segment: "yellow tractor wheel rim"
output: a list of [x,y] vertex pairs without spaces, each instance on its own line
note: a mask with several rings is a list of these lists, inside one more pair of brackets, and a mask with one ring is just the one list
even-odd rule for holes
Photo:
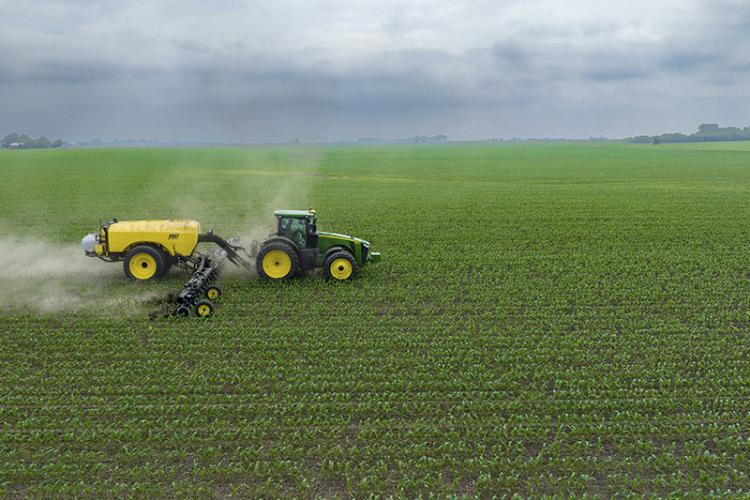
[[211,311],[211,307],[205,304],[202,304],[197,307],[197,312],[198,316],[205,317],[210,315]]
[[153,256],[146,253],[138,253],[131,258],[129,264],[129,270],[132,276],[140,280],[147,280],[151,278],[155,275],[157,268],[156,261]]
[[219,297],[219,293],[218,290],[214,289],[209,289],[206,295],[210,299],[215,299]]
[[292,263],[291,259],[287,253],[281,250],[272,250],[264,256],[262,263],[263,270],[268,277],[275,279],[280,279],[286,277],[289,273],[291,271]]
[[336,258],[330,265],[330,273],[335,279],[340,280],[345,280],[350,278],[352,274],[353,268],[351,263],[348,259],[344,258]]

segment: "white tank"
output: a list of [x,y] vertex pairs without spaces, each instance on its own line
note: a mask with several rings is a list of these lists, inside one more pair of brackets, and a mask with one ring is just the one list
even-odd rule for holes
[[96,234],[92,233],[87,235],[82,239],[81,243],[83,247],[84,251],[87,256],[95,256]]

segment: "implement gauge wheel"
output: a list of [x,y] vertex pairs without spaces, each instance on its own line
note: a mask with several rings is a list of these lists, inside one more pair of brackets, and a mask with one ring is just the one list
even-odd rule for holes
[[261,248],[256,261],[256,268],[259,276],[266,279],[278,281],[290,279],[297,275],[300,267],[299,258],[296,251],[288,244],[280,241],[276,241],[268,244]]
[[211,317],[214,313],[214,306],[209,300],[203,300],[196,303],[195,308],[195,313],[198,317],[202,318]]
[[324,264],[325,273],[328,278],[335,281],[349,281],[359,275],[359,268],[355,259],[352,254],[344,250],[340,250],[332,253],[326,260]]
[[210,285],[206,290],[205,294],[208,299],[212,300],[216,300],[222,296],[223,292],[221,288],[217,285]]
[[132,280],[143,282],[160,278],[164,275],[167,269],[167,261],[166,257],[162,251],[149,245],[138,245],[127,252],[124,262],[124,269],[126,276]]

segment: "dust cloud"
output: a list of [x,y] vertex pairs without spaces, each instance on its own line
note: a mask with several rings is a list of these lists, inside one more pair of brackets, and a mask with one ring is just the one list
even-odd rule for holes
[[139,304],[156,296],[156,292],[145,290],[120,290],[113,294],[108,289],[116,280],[124,280],[121,265],[105,263],[85,256],[80,245],[63,245],[45,241],[11,237],[0,238],[0,253],[3,257],[5,270],[0,289],[0,299],[6,310],[23,312],[28,311],[42,314],[65,313],[83,311],[115,314],[120,310],[127,310],[130,306]]
[[[239,208],[245,215],[234,221],[228,221],[234,229],[233,233],[222,234],[217,231],[222,237],[238,237],[240,246],[250,252],[255,242],[262,242],[272,233],[276,231],[276,221],[272,212],[281,209],[311,209],[310,193],[313,182],[324,159],[324,154],[320,151],[302,150],[289,153],[288,164],[301,169],[272,175],[264,174],[257,175],[249,168],[246,175],[239,174],[233,181],[238,183],[242,192],[254,192],[260,195],[255,197],[247,196]],[[228,263],[223,272],[230,275],[247,274],[254,276],[256,273]],[[258,183],[270,185],[259,194]]]
[[[232,226],[239,229],[238,235],[243,243],[266,238],[275,228],[274,210],[283,209],[306,209],[310,207],[310,188],[324,160],[324,155],[322,151],[302,149],[298,151],[288,151],[288,156],[284,161],[283,168],[292,169],[276,172],[273,166],[261,170],[248,169],[246,175],[239,175],[232,181],[239,183],[243,192],[253,192],[257,195],[245,197],[240,209],[244,216],[233,222]],[[258,185],[268,186],[262,190],[258,190]]]
[[[179,163],[161,172],[149,191],[144,193],[144,204],[148,207],[152,199],[160,202],[146,211],[122,218],[191,218],[201,222],[204,231],[216,227],[216,233],[225,238],[239,237],[239,245],[250,251],[254,241],[263,241],[275,228],[274,209],[305,209],[310,207],[309,192],[323,159],[323,152],[301,149],[297,151],[286,151],[281,166],[275,158],[248,157],[247,164],[213,168],[207,159],[203,174],[208,182],[186,182],[186,170]],[[151,286],[129,283],[123,274],[121,263],[108,263],[85,256],[79,240],[65,244],[12,236],[0,238],[0,251],[5,265],[0,292],[0,298],[6,309],[47,314],[57,314],[82,311],[108,315],[131,314],[147,302],[152,302],[165,294]],[[223,274],[253,276],[254,272],[226,263]],[[204,243],[199,245],[199,251],[208,251],[214,245]],[[233,196],[222,197],[223,188],[231,188]],[[192,169],[196,169],[195,162],[186,165]]]

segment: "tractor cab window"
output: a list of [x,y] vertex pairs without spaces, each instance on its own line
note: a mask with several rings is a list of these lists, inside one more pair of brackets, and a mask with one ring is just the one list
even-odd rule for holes
[[305,219],[301,218],[279,217],[279,229],[278,231],[279,235],[284,236],[292,240],[297,245],[302,248],[306,247],[307,231],[307,224]]

